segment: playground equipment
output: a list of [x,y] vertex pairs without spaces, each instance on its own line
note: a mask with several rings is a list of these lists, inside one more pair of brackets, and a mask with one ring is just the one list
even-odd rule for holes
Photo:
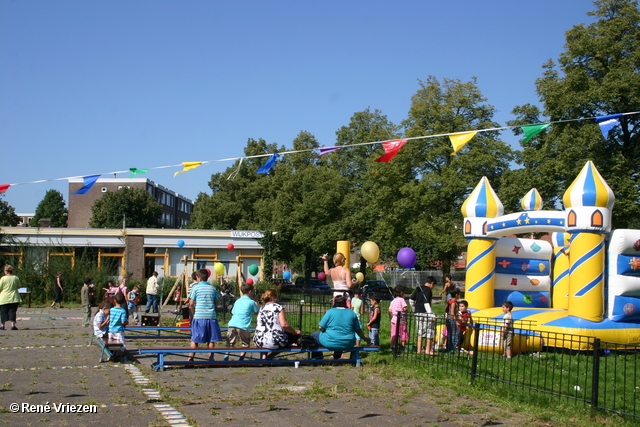
[[[523,347],[534,351],[544,345],[570,347],[575,350],[588,350],[586,340],[554,342],[555,334],[569,334],[597,338],[609,342],[627,344],[640,344],[640,230],[611,230],[611,214],[615,200],[615,196],[592,162],[588,161],[563,196],[565,211],[542,210],[543,202],[537,190],[531,189],[520,202],[524,211],[505,215],[502,204],[485,176],[462,205],[465,238],[469,238],[465,297],[475,317],[489,318],[499,324],[504,316],[501,306],[504,301],[511,301],[514,306],[512,314],[518,328],[518,320],[528,321],[539,334],[522,334],[529,343]],[[506,236],[541,232],[552,233],[550,241]],[[485,343],[493,340],[481,339]]]

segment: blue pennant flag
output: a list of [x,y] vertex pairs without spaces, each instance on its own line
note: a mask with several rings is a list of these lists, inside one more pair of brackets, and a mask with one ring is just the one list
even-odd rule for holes
[[602,116],[595,118],[596,121],[599,125],[604,138],[607,139],[608,137],[609,131],[619,123],[618,118],[622,116],[622,114],[614,114],[610,115]]
[[89,176],[83,177],[84,185],[84,186],[72,194],[80,194],[82,195],[87,193],[92,187],[98,179],[99,179],[100,175],[91,175],[93,176]]
[[258,170],[257,173],[266,173],[270,171],[272,169],[276,162],[278,157],[278,153],[274,153],[272,157],[267,160]]

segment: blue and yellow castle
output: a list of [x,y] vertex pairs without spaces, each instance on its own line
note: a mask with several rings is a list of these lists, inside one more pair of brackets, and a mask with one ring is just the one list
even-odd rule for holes
[[[503,315],[501,305],[505,300],[514,303],[513,320],[525,320],[535,331],[549,332],[548,337],[538,337],[534,347],[541,345],[554,345],[587,350],[579,341],[553,344],[556,333],[599,338],[604,341],[627,344],[640,344],[640,230],[611,230],[611,214],[615,200],[613,192],[590,160],[564,194],[564,211],[542,210],[543,202],[537,190],[532,188],[521,200],[522,212],[504,215],[503,206],[487,179],[483,178],[463,204],[464,234],[468,239],[466,286],[465,296],[476,318],[485,317],[499,323]],[[504,237],[539,232],[552,232],[552,243],[543,240]],[[533,348],[530,341],[526,348]]]

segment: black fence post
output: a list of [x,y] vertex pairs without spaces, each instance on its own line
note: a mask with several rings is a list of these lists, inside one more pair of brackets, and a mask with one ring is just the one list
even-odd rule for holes
[[299,328],[297,328],[301,331],[303,331],[302,324],[303,318],[303,314],[304,300],[300,300],[299,309]]
[[473,383],[477,374],[478,350],[479,346],[479,342],[480,326],[477,322],[473,324],[474,333],[474,337],[472,349],[473,354],[472,355],[471,375],[470,382]]
[[392,351],[394,357],[398,357],[398,351],[400,339],[400,328],[403,317],[405,313],[403,312],[398,312],[396,316],[396,320],[397,320],[396,324],[395,337],[396,338]]
[[598,408],[599,381],[599,369],[600,347],[601,343],[600,339],[596,338],[593,343],[593,358],[591,390],[591,404],[592,408]]

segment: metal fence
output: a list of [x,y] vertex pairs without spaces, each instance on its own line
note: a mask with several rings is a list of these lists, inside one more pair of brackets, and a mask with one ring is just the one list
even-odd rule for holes
[[[433,276],[436,280],[436,286],[441,287],[444,282],[444,276],[441,270],[422,271],[406,270],[392,270],[388,271],[376,271],[376,280],[383,280],[392,288],[401,285],[408,289],[412,289],[424,284],[428,276]],[[452,279],[459,290],[464,290],[465,280],[465,275],[464,271],[459,273],[452,273]]]
[[[468,332],[460,334],[459,346],[447,346],[444,341],[452,337],[451,328],[457,327],[441,315],[431,318],[430,331],[425,331],[425,338],[418,340],[418,322],[424,320],[409,312],[406,316],[407,341],[398,340],[392,350],[396,357],[414,361],[418,364],[431,365],[469,375],[472,382],[490,384],[501,383],[516,387],[526,392],[547,396],[551,400],[561,400],[589,405],[594,408],[640,418],[640,384],[638,378],[640,359],[640,346],[607,342],[592,337],[537,331],[534,324],[515,320],[511,359],[504,356],[502,321],[474,318],[474,323]],[[433,332],[433,356],[424,352],[430,336]],[[397,335],[400,331],[401,323],[397,323]]]

